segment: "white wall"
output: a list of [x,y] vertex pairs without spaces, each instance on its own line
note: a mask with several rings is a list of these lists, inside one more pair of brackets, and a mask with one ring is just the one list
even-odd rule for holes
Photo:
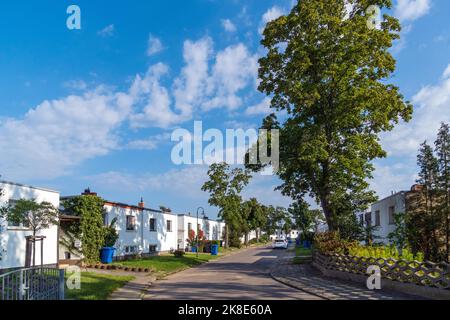
[[[178,215],[178,244],[180,249],[184,249],[188,245],[186,240],[188,239],[188,224],[191,223],[193,229],[196,233],[197,229],[197,218],[193,216],[183,215]],[[204,231],[206,240],[222,240],[223,233],[224,223],[212,220],[201,219],[199,216],[198,222],[200,225],[200,229]]]
[[[156,251],[159,252],[169,251],[177,248],[177,234],[178,218],[175,214],[163,213],[151,210],[128,206],[105,204],[106,218],[104,223],[108,224],[115,218],[117,218],[116,228],[119,234],[119,238],[116,244],[116,255],[121,256],[126,254],[125,249],[128,246],[137,246],[139,253],[149,253],[150,245],[156,245]],[[132,216],[136,217],[136,226],[135,230],[126,230],[126,224],[127,216]],[[150,231],[150,219],[156,219],[156,232]],[[172,220],[172,232],[167,231],[167,221]]]
[[[0,240],[6,247],[6,253],[3,254],[3,258],[0,262],[0,269],[17,268],[25,266],[25,258],[26,242],[25,237],[32,235],[31,231],[25,228],[9,227],[6,222],[2,223],[5,232],[0,234]],[[4,194],[0,199],[0,205],[3,205],[10,200],[16,200],[25,199],[30,200],[34,199],[39,203],[44,202],[48,202],[59,209],[60,196],[59,192],[0,181],[0,189],[3,189]],[[44,245],[44,264],[57,264],[58,230],[58,226],[56,225],[37,233],[40,236],[45,236]],[[41,246],[39,242],[36,245],[36,264],[41,265]]]
[[376,221],[376,211],[379,210],[380,212],[380,226],[378,230],[374,231],[374,235],[380,237],[379,239],[375,239],[375,242],[381,242],[387,244],[389,244],[388,235],[395,230],[395,225],[389,223],[389,208],[394,206],[395,210],[394,213],[405,213],[405,192],[400,192],[398,193],[379,201],[375,203],[371,206],[371,217],[372,225],[375,225]]

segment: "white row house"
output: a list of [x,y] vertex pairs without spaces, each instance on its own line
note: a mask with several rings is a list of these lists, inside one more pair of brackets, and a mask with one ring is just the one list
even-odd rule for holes
[[[116,258],[136,254],[152,254],[171,251],[177,249],[185,249],[187,245],[188,231],[192,228],[196,229],[197,219],[189,215],[179,214],[147,208],[142,200],[137,206],[110,201],[106,201],[104,205],[104,222],[107,226],[116,218],[116,226],[119,236],[116,246]],[[66,239],[63,224],[77,223],[80,218],[75,216],[67,215],[63,212],[60,216],[58,224],[38,232],[37,236],[44,238],[42,243],[36,243],[35,264],[50,266],[72,264],[77,263],[82,257],[67,249],[61,240]],[[33,253],[30,249],[28,237],[32,236],[32,232],[27,226],[17,225],[0,218],[0,273],[10,269],[22,268],[30,265],[30,259]],[[61,197],[59,192],[43,188],[39,188],[6,181],[0,181],[0,189],[3,193],[0,197],[0,206],[13,206],[15,202],[22,199],[35,201],[39,203],[46,202],[50,203],[56,208],[60,208],[60,202],[71,197]],[[208,218],[199,219],[200,229],[204,231],[206,240],[221,240],[224,233],[225,224]],[[77,248],[81,248],[81,240],[71,244]],[[88,189],[83,194],[97,195]]]
[[[116,219],[116,227],[119,237],[115,247],[115,257],[119,258],[135,254],[148,255],[180,249],[184,250],[187,246],[188,233],[191,228],[196,231],[197,219],[187,214],[177,214],[166,211],[152,209],[147,207],[142,199],[137,205],[133,205],[110,201],[105,201],[104,208],[105,213],[104,220],[104,225],[110,225],[113,220]],[[221,240],[225,224],[220,222],[208,219],[199,219],[200,229],[204,231],[206,240]],[[61,252],[59,259],[70,260],[70,253],[68,252]],[[98,195],[88,189],[81,195]],[[74,256],[71,260],[77,260],[81,257]],[[60,251],[64,251],[63,247]]]
[[202,230],[204,234],[205,240],[222,240],[225,233],[225,223],[213,220],[206,217],[200,217],[194,216],[189,213],[187,214],[178,214],[178,237],[177,248],[181,249],[185,249],[188,245],[187,240],[189,237],[189,231],[193,229],[196,234],[198,230]]
[[[21,225],[16,225],[3,219],[0,223],[0,270],[20,268],[25,266],[30,263],[32,252],[32,245],[27,251],[27,237],[32,236],[32,232],[27,226]],[[0,188],[3,194],[0,198],[0,206],[4,206],[8,205],[13,206],[15,202],[22,199],[27,200],[33,200],[39,203],[46,202],[51,203],[55,208],[59,208],[60,198],[60,193],[56,191],[24,185],[16,183],[4,181],[0,181]],[[54,225],[47,229],[42,230],[38,232],[37,236],[44,237],[42,243],[36,243],[35,261],[36,265],[56,265],[58,261],[58,226]]]

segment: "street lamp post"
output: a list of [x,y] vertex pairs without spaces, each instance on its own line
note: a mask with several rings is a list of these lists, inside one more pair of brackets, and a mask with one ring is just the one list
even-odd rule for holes
[[199,253],[199,223],[198,224],[199,220],[199,212],[201,209],[203,217],[205,214],[204,209],[203,207],[199,207],[198,209],[197,207],[197,236],[196,234],[197,238],[197,245],[196,256],[198,259]]

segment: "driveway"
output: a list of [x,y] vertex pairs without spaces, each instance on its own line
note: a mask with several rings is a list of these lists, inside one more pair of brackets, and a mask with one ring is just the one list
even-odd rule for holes
[[235,299],[246,300],[286,299],[305,300],[320,300],[320,297],[292,288],[272,279],[270,275],[271,268],[285,253],[281,250],[274,250],[260,247],[243,250],[220,259],[170,276],[166,279],[157,281],[148,289],[144,299],[159,300],[231,300]]

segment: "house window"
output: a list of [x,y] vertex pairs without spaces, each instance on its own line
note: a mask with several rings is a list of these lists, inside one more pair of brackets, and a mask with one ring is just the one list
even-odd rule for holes
[[128,254],[133,254],[138,252],[138,247],[136,246],[125,246],[125,253]]
[[171,220],[167,220],[167,230],[168,232],[172,232],[172,221]]
[[156,228],[156,219],[152,218],[151,218],[149,223],[150,227],[150,231],[152,232],[156,232],[157,231]]
[[359,218],[360,225],[363,226],[364,224],[364,216],[362,215],[360,215]]
[[132,216],[127,216],[126,219],[126,230],[129,231],[135,231],[136,229],[136,217]]
[[380,226],[381,224],[380,216],[380,212],[378,209],[375,213],[375,226]]
[[155,253],[157,250],[157,245],[150,245],[149,248],[149,252],[151,253]]
[[395,224],[395,208],[396,207],[392,206],[390,207],[389,208],[389,224],[391,225]]

